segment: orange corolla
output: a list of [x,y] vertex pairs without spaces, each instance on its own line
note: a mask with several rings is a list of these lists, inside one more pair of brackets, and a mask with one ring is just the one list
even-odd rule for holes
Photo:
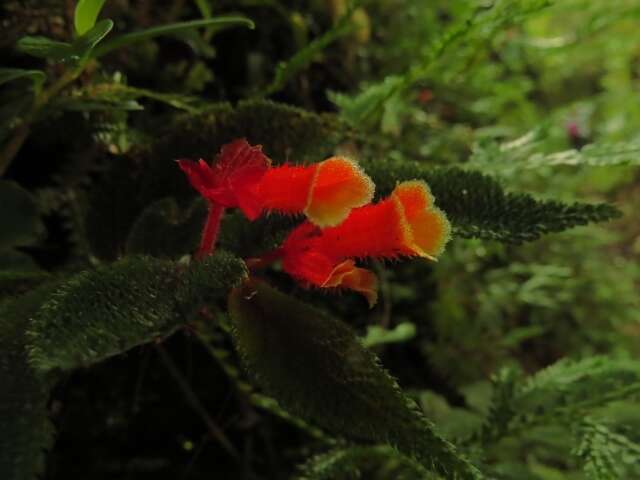
[[211,254],[224,208],[238,207],[252,221],[265,211],[275,211],[288,214],[304,213],[310,222],[321,227],[336,225],[346,218],[352,209],[365,205],[371,201],[374,191],[374,184],[355,162],[341,157],[333,157],[318,163],[306,166],[285,165],[272,167],[271,161],[262,151],[260,146],[252,146],[242,139],[223,146],[215,162],[210,166],[204,161],[179,160],[178,164],[185,173],[193,187],[209,201],[210,211],[198,255]]
[[292,231],[279,250],[283,260],[283,270],[304,283],[318,287],[341,287],[356,291],[364,295],[372,307],[377,301],[377,282],[374,273],[355,265],[354,259],[361,258],[393,259],[402,256],[416,256],[434,260],[442,251],[450,236],[450,225],[444,213],[434,206],[432,196],[425,182],[414,180],[398,184],[390,196],[380,202],[352,210],[346,219],[339,225],[321,230],[307,221]]

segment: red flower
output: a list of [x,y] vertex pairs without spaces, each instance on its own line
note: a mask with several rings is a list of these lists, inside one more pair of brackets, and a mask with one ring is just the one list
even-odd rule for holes
[[258,183],[271,164],[271,160],[263,153],[261,146],[251,146],[244,140],[237,140],[223,146],[213,165],[209,166],[202,158],[197,162],[189,160],[179,160],[178,163],[180,167],[187,175],[193,187],[210,202],[225,208],[240,207],[249,219],[255,219],[262,212],[262,206],[256,192]]
[[333,157],[322,162],[307,166],[285,165],[271,168],[271,161],[262,151],[260,146],[251,146],[242,138],[224,146],[211,167],[204,161],[178,160],[179,166],[186,174],[193,187],[209,201],[210,212],[203,234],[198,257],[212,252],[224,208],[239,207],[249,219],[254,220],[264,211],[276,211],[289,214],[304,213],[310,221],[319,226],[336,225],[346,218],[352,208],[359,207],[370,202],[373,195],[374,186],[369,177],[352,161],[339,157]]
[[443,212],[433,206],[433,199],[426,184],[421,181],[408,181],[398,185],[389,197],[377,203],[352,210],[346,220],[339,225],[321,230],[307,221],[294,229],[284,242],[281,251],[284,270],[304,283],[320,287],[341,287],[354,290],[365,295],[371,307],[375,304],[377,297],[377,282],[372,272],[355,266],[353,259],[366,257],[388,259],[404,256],[418,256],[431,259],[441,253],[450,235],[450,225]]

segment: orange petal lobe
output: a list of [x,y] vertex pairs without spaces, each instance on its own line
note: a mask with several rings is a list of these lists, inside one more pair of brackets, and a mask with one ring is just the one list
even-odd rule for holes
[[321,227],[327,227],[337,225],[346,219],[352,209],[368,204],[372,199],[375,187],[371,180],[355,162],[342,157],[332,157],[318,164],[317,170],[309,194],[304,213],[311,222]]
[[377,282],[377,278],[373,272],[362,268],[356,267],[354,261],[349,259],[344,261],[335,267],[328,278],[324,281],[323,287],[341,287],[356,291],[364,296],[367,299],[370,309],[376,304],[378,295],[377,290],[378,286]]
[[426,183],[422,181],[415,180],[401,183],[394,189],[392,196],[396,198],[402,206],[405,217],[411,233],[411,240],[405,247],[416,255],[433,258],[441,253],[450,238],[451,227],[449,221],[441,210],[433,206],[433,198]]

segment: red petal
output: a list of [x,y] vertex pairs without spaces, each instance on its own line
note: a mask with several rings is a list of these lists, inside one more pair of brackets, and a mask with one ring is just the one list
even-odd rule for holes
[[270,168],[261,179],[258,188],[259,195],[266,210],[273,210],[285,213],[302,213],[307,205],[310,191],[318,164],[309,166],[298,166],[284,165],[277,167]]
[[185,173],[190,183],[201,195],[206,196],[206,192],[215,187],[215,178],[211,169],[201,158],[198,163],[191,160],[183,159],[178,161],[178,165]]

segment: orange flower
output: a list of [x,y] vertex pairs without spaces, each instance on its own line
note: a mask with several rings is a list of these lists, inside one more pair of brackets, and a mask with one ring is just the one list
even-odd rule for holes
[[375,304],[377,297],[376,279],[372,272],[355,266],[354,258],[375,258],[390,259],[402,256],[417,256],[434,260],[442,251],[450,236],[450,225],[443,212],[436,208],[426,183],[417,180],[400,183],[389,197],[377,203],[352,210],[346,220],[339,225],[321,230],[307,222],[294,229],[284,242],[281,251],[284,270],[302,282],[319,287],[341,287],[354,290],[365,295],[371,307]]
[[311,222],[322,227],[336,225],[346,218],[351,210],[371,202],[374,190],[373,182],[353,161],[340,157],[333,157],[319,163],[307,166],[297,166],[287,165],[271,167],[271,161],[262,151],[260,146],[251,146],[242,138],[224,146],[211,167],[204,161],[179,160],[178,164],[185,173],[193,187],[209,202],[210,212],[203,233],[198,256],[212,253],[224,208],[239,207],[250,220],[255,220],[263,211],[274,211],[290,214],[304,213]]

